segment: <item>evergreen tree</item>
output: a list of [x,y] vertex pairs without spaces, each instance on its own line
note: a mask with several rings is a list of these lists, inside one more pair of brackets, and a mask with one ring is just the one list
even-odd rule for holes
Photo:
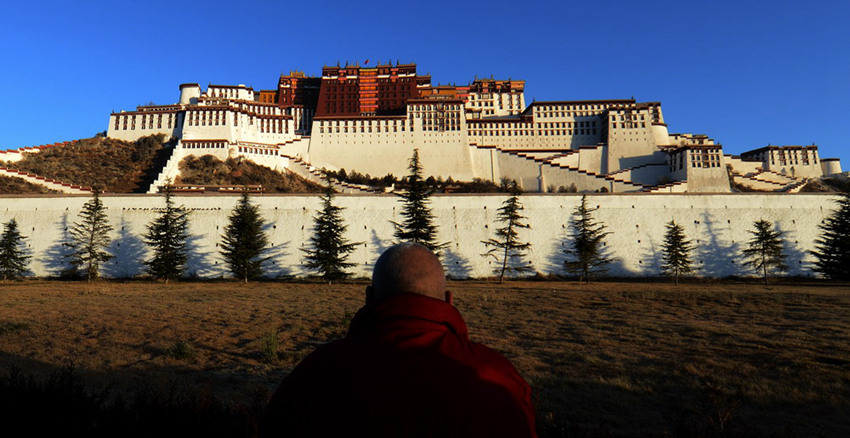
[[80,221],[74,223],[70,231],[70,242],[66,244],[72,250],[67,256],[74,272],[79,273],[82,268],[87,282],[96,279],[99,275],[99,269],[101,264],[108,261],[113,257],[106,250],[110,243],[109,233],[113,230],[106,215],[106,209],[99,197],[99,191],[95,190],[91,199],[85,203],[79,215]]
[[570,249],[563,251],[572,258],[564,262],[564,267],[568,272],[579,276],[579,280],[589,281],[590,275],[607,271],[606,267],[612,260],[604,255],[603,246],[604,238],[610,233],[603,230],[607,227],[594,221],[592,213],[599,208],[588,208],[585,195],[583,195],[580,203],[574,211],[572,220],[573,230]]
[[15,219],[12,219],[5,224],[2,236],[0,236],[0,276],[3,280],[20,278],[26,274],[28,262],[31,257],[25,254],[21,247],[26,236],[20,234],[17,223]]
[[432,213],[428,204],[432,191],[422,178],[422,169],[417,148],[414,152],[408,166],[410,173],[407,178],[407,190],[399,195],[403,200],[403,206],[401,214],[403,219],[402,223],[392,222],[395,227],[395,238],[400,242],[412,242],[421,244],[438,254],[441,249],[445,247],[446,243],[437,243],[436,238],[437,230]]
[[499,273],[499,283],[502,283],[505,272],[513,272],[520,273],[532,271],[531,267],[525,264],[523,260],[532,244],[519,240],[518,229],[529,229],[531,226],[521,221],[527,218],[522,215],[524,208],[519,199],[521,191],[514,180],[506,186],[512,195],[504,201],[502,207],[498,208],[497,220],[505,225],[495,231],[496,237],[481,242],[486,246],[490,248],[484,255],[490,256],[502,265],[494,269],[494,273]]
[[786,257],[782,248],[783,245],[781,237],[784,232],[772,230],[773,224],[769,221],[761,219],[753,223],[755,229],[747,231],[754,236],[747,244],[747,248],[742,251],[747,260],[745,263],[751,266],[754,270],[762,272],[765,284],[768,284],[768,273],[773,269],[784,272],[788,270],[784,262]]
[[815,240],[815,250],[810,252],[816,258],[814,270],[831,279],[844,280],[850,280],[850,193],[842,192],[837,200],[837,208],[819,227],[821,231],[820,237]]
[[260,257],[268,244],[268,239],[263,227],[266,223],[260,215],[258,206],[250,204],[249,196],[247,190],[242,193],[241,199],[230,215],[228,224],[222,237],[221,253],[234,276],[241,279],[245,282],[263,275],[262,263],[268,258]]
[[667,230],[662,247],[664,264],[660,267],[665,275],[671,276],[674,280],[675,284],[678,284],[680,275],[688,273],[692,271],[690,254],[693,248],[692,242],[686,239],[684,232],[684,228],[671,220],[667,226]]
[[346,261],[348,257],[362,242],[351,243],[344,236],[347,227],[344,223],[341,214],[343,208],[333,205],[334,191],[330,181],[322,199],[322,209],[314,218],[314,226],[313,235],[310,239],[310,247],[304,250],[306,261],[305,266],[318,272],[322,278],[330,283],[351,276],[346,270],[355,264]]
[[144,262],[153,278],[163,278],[167,284],[171,280],[180,278],[186,270],[187,257],[188,219],[189,212],[182,206],[175,206],[172,197],[171,185],[167,184],[165,188],[165,208],[155,220],[147,225],[147,232],[144,237],[145,243],[153,248],[153,256]]

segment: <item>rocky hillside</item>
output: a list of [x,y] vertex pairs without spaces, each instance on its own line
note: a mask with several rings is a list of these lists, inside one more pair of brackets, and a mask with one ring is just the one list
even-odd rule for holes
[[46,149],[39,153],[26,154],[24,159],[7,166],[68,183],[97,188],[108,193],[122,193],[145,192],[164,162],[165,154],[162,136],[150,136],[131,142],[101,137],[79,140],[67,146]]
[[244,159],[229,159],[222,161],[210,155],[200,157],[190,156],[183,159],[180,164],[180,176],[175,180],[174,184],[209,185],[262,185],[266,193],[318,193],[323,191],[322,186],[292,173],[281,173]]
[[58,192],[47,188],[43,186],[34,184],[19,178],[0,176],[0,194],[49,194],[60,193]]

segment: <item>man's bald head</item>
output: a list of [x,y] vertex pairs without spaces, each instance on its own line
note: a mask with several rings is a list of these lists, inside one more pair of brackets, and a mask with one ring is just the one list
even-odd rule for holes
[[441,262],[436,255],[423,245],[412,243],[401,243],[393,246],[384,252],[376,262],[373,273],[371,290],[367,292],[367,300],[392,295],[409,293],[423,295],[442,300],[447,299],[445,288],[445,277]]

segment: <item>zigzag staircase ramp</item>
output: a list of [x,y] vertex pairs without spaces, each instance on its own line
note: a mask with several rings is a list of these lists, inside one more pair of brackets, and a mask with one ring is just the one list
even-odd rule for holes
[[48,178],[42,176],[11,168],[4,167],[0,167],[0,175],[16,178],[54,190],[64,193],[71,194],[92,194],[92,189],[88,187],[76,185]]
[[733,182],[750,188],[759,191],[786,192],[793,193],[798,191],[807,183],[807,178],[795,178],[772,171],[758,168],[756,172],[751,172],[744,174],[733,171],[732,176]]
[[[598,173],[579,167],[581,149],[557,150],[515,150],[502,148],[497,146],[481,145],[471,142],[469,146],[481,149],[496,150],[504,157],[511,157],[526,160],[542,167],[541,171],[545,168],[568,172],[578,179],[582,186],[578,190],[598,189],[602,187],[607,189],[611,186],[615,186],[618,191],[626,192],[631,191],[642,191],[649,186],[631,181],[625,178]],[[591,150],[600,146],[594,146],[585,149]]]

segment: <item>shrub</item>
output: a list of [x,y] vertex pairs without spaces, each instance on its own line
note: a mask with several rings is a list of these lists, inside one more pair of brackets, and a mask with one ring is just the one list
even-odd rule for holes
[[192,361],[196,359],[197,355],[195,348],[187,341],[178,341],[168,348],[165,353],[167,356],[177,360],[188,361]]
[[262,362],[267,363],[273,363],[277,361],[279,356],[278,355],[279,344],[276,333],[269,332],[263,335],[261,339],[261,344],[260,357]]

